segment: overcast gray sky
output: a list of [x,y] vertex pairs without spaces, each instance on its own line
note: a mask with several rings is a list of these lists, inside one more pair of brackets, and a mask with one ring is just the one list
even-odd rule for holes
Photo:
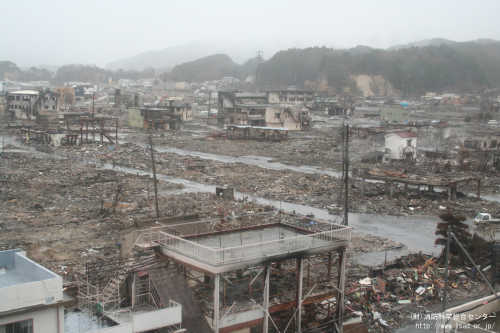
[[330,0],[321,1],[311,0],[181,0],[134,0],[0,0],[0,26],[2,33],[0,39],[0,60],[11,60],[21,66],[45,64],[56,65],[71,63],[95,64],[102,66],[111,61],[135,55],[141,52],[201,41],[264,51],[266,58],[280,48],[312,46],[351,47],[359,44],[384,48],[389,46],[428,38],[439,37],[460,41],[482,38],[500,39],[500,24],[498,18],[500,11],[500,0],[346,0],[342,1]]

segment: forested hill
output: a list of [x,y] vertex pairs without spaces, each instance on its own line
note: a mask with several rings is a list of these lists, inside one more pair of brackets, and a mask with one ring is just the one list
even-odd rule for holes
[[263,87],[281,87],[293,85],[299,87],[304,87],[309,82],[323,82],[327,84],[329,89],[340,91],[347,87],[357,89],[352,76],[359,75],[381,76],[395,88],[404,94],[419,94],[429,91],[460,91],[480,89],[484,87],[500,86],[500,43],[495,41],[475,41],[471,42],[444,44],[434,46],[401,48],[392,50],[374,49],[362,46],[347,50],[337,50],[326,48],[291,49],[279,52],[267,61],[259,65],[257,72],[257,83]]

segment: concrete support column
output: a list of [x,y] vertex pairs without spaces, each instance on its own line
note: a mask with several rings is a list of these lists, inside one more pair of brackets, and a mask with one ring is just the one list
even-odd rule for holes
[[301,329],[302,323],[301,324],[302,314],[302,305],[303,281],[303,258],[301,257],[297,259],[297,295],[296,299],[297,309],[297,319],[296,321],[297,325],[296,332],[298,333],[302,333]]
[[343,325],[344,305],[345,299],[344,295],[345,281],[346,252],[346,248],[343,248],[338,251],[339,257],[338,285],[337,302],[337,317],[338,333],[343,333]]
[[391,181],[391,183],[389,183],[389,194],[391,198],[393,197],[394,193],[394,185]]
[[452,192],[451,185],[448,185],[447,189],[448,193],[448,200],[451,201],[452,199]]
[[479,178],[477,181],[477,198],[480,199],[481,197],[481,181]]
[[215,333],[219,333],[219,325],[220,327],[219,319],[219,315],[220,305],[219,307],[220,302],[219,298],[220,292],[220,274],[216,274],[214,277],[214,296],[213,294],[214,299],[213,304],[214,304],[213,317],[213,325],[214,331]]
[[360,191],[361,189],[361,196],[364,197],[365,191],[365,179],[363,178],[361,178]]
[[270,283],[270,279],[271,265],[267,264],[265,268],[265,275],[264,292],[263,303],[263,307],[265,311],[264,315],[263,328],[262,332],[264,333],[268,333],[269,323],[269,303]]
[[434,186],[432,185],[428,185],[428,191],[430,192],[434,192]]

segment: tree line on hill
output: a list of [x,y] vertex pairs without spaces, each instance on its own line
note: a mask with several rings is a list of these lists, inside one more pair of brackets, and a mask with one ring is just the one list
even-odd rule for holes
[[282,88],[293,86],[300,88],[308,88],[307,82],[326,82],[329,91],[341,92],[347,90],[356,91],[357,87],[353,77],[359,75],[381,76],[403,95],[418,95],[429,91],[440,92],[451,91],[456,92],[471,91],[500,86],[500,41],[484,41],[435,43],[428,46],[413,46],[384,49],[376,49],[364,46],[341,50],[322,47],[315,47],[300,49],[291,49],[280,51],[266,61],[260,57],[253,58],[242,64],[237,64],[226,54],[216,54],[175,66],[169,73],[158,73],[152,68],[140,71],[132,70],[109,70],[87,65],[66,65],[59,68],[54,72],[39,68],[20,69],[13,63],[8,61],[0,62],[0,78],[24,81],[49,81],[59,84],[70,81],[82,81],[96,83],[105,83],[110,77],[114,80],[159,77],[166,81],[176,81],[199,82],[221,79],[228,76],[244,79],[253,76],[259,88]]

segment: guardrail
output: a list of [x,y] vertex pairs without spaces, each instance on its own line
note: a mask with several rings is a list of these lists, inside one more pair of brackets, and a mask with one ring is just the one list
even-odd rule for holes
[[[316,249],[324,247],[330,247],[336,243],[340,245],[351,240],[352,227],[330,224],[330,230],[308,234],[285,237],[280,239],[244,244],[239,246],[218,248],[203,245],[198,243],[164,231],[158,230],[149,230],[142,233],[137,242],[139,244],[154,246],[160,246],[166,249],[211,265],[218,265],[234,263],[260,258],[288,254],[301,251]],[[289,227],[292,225],[285,225]]]

